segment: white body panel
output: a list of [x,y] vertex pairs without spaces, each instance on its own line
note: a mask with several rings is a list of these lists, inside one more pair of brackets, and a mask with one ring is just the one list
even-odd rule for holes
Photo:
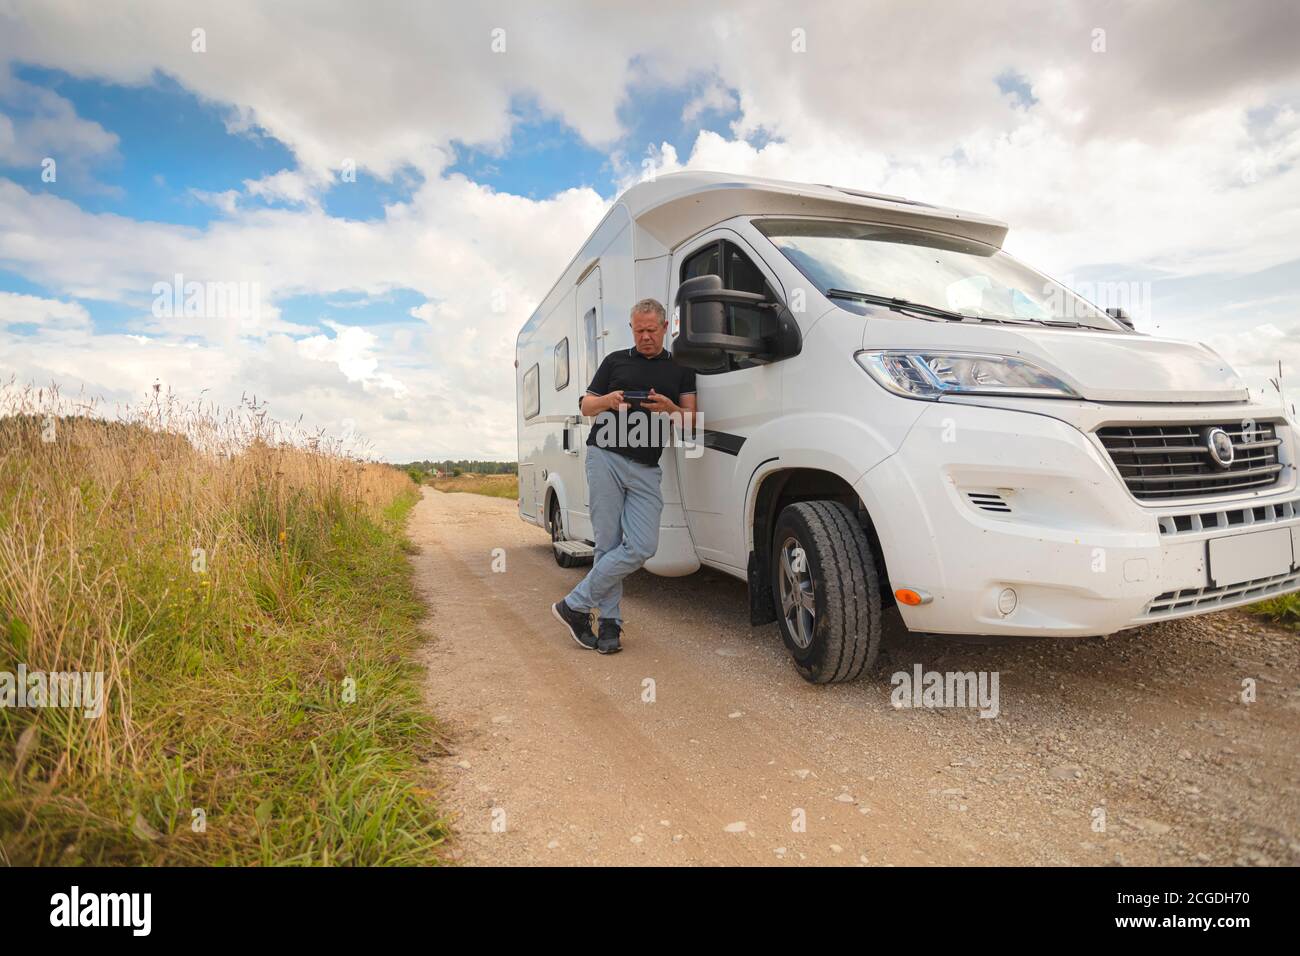
[[[699,458],[674,448],[663,456],[665,505],[659,552],[646,567],[658,574],[689,574],[704,563],[744,579],[754,541],[756,511],[765,482],[797,468],[825,474],[854,492],[877,534],[890,589],[910,588],[934,597],[928,604],[899,607],[907,626],[921,632],[1067,636],[1103,634],[1158,619],[1202,612],[1300,588],[1300,494],[1296,485],[1294,430],[1281,405],[1254,403],[1233,371],[1206,346],[1126,333],[923,321],[881,308],[859,315],[822,296],[751,223],[753,215],[846,218],[922,227],[999,245],[1007,227],[984,217],[810,186],[687,172],[635,187],[621,197],[519,335],[517,386],[533,363],[540,363],[541,410],[526,421],[519,400],[520,514],[546,528],[548,501],[555,499],[572,534],[591,540],[582,479],[586,425],[576,427],[576,455],[563,450],[563,430],[596,366],[571,359],[570,383],[558,393],[552,386],[552,350],[560,339],[582,340],[579,280],[599,268],[604,350],[629,346],[628,309],[638,299],[653,295],[671,310],[683,260],[714,237],[723,236],[744,250],[784,302],[800,301],[801,354],[771,364],[697,377],[699,408],[712,438]],[[1239,422],[1274,422],[1282,468],[1276,482],[1261,489],[1152,503],[1133,496],[1095,431],[1109,425]],[[952,396],[936,402],[905,398],[882,389],[854,359],[859,350],[918,347],[1014,355],[1043,366],[1074,388],[1081,400]],[[1284,568],[1282,534],[1210,547],[1219,538],[1284,529],[1292,545]],[[1005,507],[994,511],[979,507],[969,494],[999,495]],[[999,596],[1007,587],[1017,592],[1014,610],[999,609]],[[1263,570],[1265,578],[1234,579]]]

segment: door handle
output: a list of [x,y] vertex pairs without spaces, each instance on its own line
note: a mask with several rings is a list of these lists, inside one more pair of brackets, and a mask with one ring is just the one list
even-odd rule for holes
[[576,416],[571,416],[565,419],[563,429],[563,449],[565,453],[575,456],[579,454],[574,442],[575,430],[580,418]]

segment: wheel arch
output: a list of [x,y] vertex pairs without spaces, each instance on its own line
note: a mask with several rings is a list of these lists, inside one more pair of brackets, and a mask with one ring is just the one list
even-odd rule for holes
[[563,479],[554,472],[550,472],[546,479],[541,516],[542,527],[549,534],[552,530],[551,523],[552,505],[556,504],[560,510],[567,511],[567,495]]
[[[748,546],[748,576],[752,625],[770,623],[776,619],[775,602],[770,583],[770,565],[776,518],[786,506],[800,501],[829,500],[842,502],[853,511],[864,530],[878,562],[882,582],[888,582],[887,559],[875,523],[865,505],[849,480],[836,472],[816,467],[782,467],[779,461],[773,461],[767,469],[760,471],[753,481],[746,517],[746,539]],[[887,587],[882,590],[882,601],[888,606],[894,601]]]

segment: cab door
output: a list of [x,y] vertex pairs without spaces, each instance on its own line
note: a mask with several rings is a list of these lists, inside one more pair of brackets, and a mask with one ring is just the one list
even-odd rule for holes
[[[744,447],[749,434],[780,413],[782,362],[758,364],[743,358],[729,358],[724,365],[707,372],[697,370],[697,399],[703,427],[701,455],[692,458],[687,449],[677,449],[682,496],[692,539],[700,560],[725,565],[744,573],[747,564],[739,513],[754,463]],[[761,294],[786,301],[779,280],[743,238],[730,229],[722,228],[706,232],[681,248],[674,256],[669,302],[673,301],[681,281],[711,273],[722,277],[724,288]],[[728,329],[734,334],[744,334],[758,319],[758,311],[742,306],[728,306]]]

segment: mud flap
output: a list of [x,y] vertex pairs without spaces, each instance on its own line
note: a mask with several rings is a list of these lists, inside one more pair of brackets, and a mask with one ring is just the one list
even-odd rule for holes
[[760,559],[754,550],[749,553],[747,569],[750,622],[751,626],[759,626],[774,622],[776,618],[774,599],[766,561]]

